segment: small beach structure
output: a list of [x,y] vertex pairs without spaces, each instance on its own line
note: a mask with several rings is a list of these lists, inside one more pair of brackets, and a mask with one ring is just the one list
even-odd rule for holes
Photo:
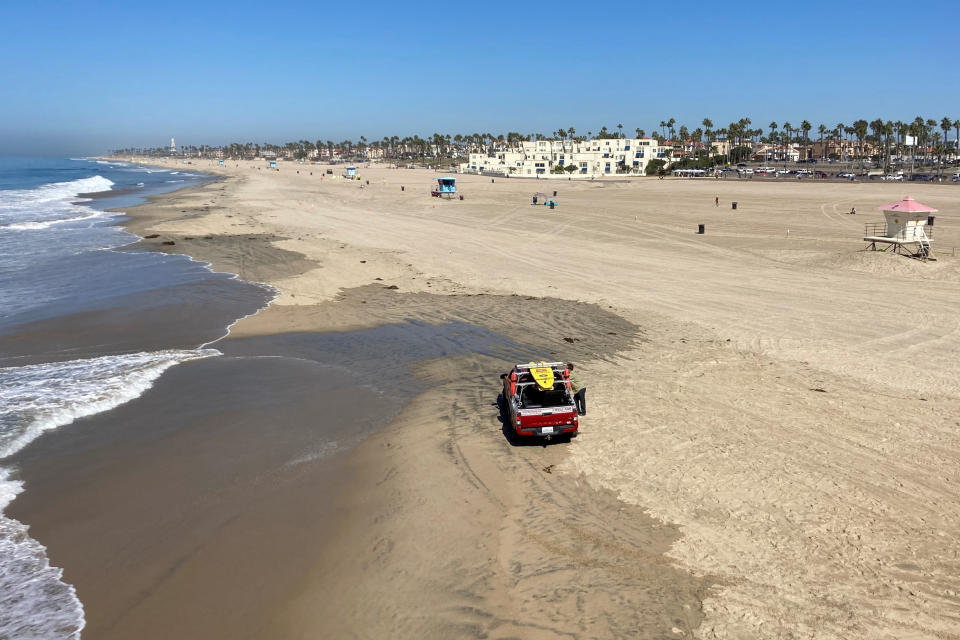
[[[869,243],[866,249],[886,251],[892,248],[894,252],[925,260],[930,257],[933,229],[928,223],[931,214],[938,210],[918,202],[908,196],[901,200],[877,207],[876,208],[884,213],[885,222],[865,224],[864,241]],[[877,244],[887,245],[878,250]]]
[[542,192],[535,192],[532,197],[532,205],[543,205],[553,209],[558,206],[558,202],[555,196],[550,196]]
[[349,179],[356,179],[356,166],[347,166],[344,176]]
[[437,182],[437,187],[431,192],[431,196],[438,197],[454,198],[456,194],[456,178],[447,176],[436,178]]
[[274,160],[270,160],[268,166],[269,169],[277,169],[277,162]]
[[218,162],[218,163],[220,166],[224,166],[225,163],[223,159],[219,159]]

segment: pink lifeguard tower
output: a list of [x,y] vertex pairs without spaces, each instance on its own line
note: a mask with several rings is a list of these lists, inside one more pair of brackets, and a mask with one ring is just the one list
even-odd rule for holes
[[[865,227],[864,241],[869,243],[867,249],[886,251],[893,247],[893,252],[925,260],[930,259],[933,227],[932,227],[933,216],[929,215],[938,211],[933,208],[922,204],[907,196],[901,200],[875,208],[883,212],[886,220],[882,223],[867,223]],[[882,249],[877,249],[878,244],[887,245]]]

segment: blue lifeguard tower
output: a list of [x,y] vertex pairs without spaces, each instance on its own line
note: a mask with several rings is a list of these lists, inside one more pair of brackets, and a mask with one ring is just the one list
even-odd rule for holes
[[346,168],[346,172],[345,176],[349,179],[354,179],[356,176],[356,167],[354,166],[349,166]]
[[442,197],[453,198],[456,194],[456,178],[452,177],[441,177],[436,178],[438,185],[435,192],[438,197]]
[[218,163],[220,166],[224,166],[224,164],[225,164],[223,159],[219,159]]
[[277,169],[277,164],[275,160],[270,160],[268,165],[269,169]]

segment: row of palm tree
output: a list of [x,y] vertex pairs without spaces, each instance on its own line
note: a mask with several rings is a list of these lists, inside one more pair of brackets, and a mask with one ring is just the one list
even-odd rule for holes
[[[280,155],[301,159],[316,155],[360,159],[371,155],[369,149],[376,149],[376,156],[394,160],[429,159],[462,157],[470,153],[491,153],[497,150],[521,150],[523,141],[558,140],[564,144],[594,139],[625,138],[624,125],[619,123],[609,130],[605,125],[578,137],[575,127],[561,127],[550,134],[510,132],[497,135],[490,133],[433,134],[424,138],[417,135],[402,137],[390,135],[370,142],[364,135],[357,140],[300,140],[277,144],[235,143],[218,146],[182,146],[178,153],[201,157],[221,154],[229,158],[258,157]],[[939,121],[918,117],[909,122],[876,119],[870,122],[860,119],[848,124],[839,122],[832,126],[821,124],[816,128],[820,158],[828,158],[826,141],[839,159],[862,158],[867,155],[879,156],[885,167],[893,157],[901,157],[911,149],[926,159],[945,156],[960,137],[960,119],[943,118]],[[652,135],[660,144],[670,147],[690,144],[708,157],[716,154],[717,141],[724,140],[730,149],[739,148],[747,152],[757,143],[786,146],[800,145],[802,158],[810,157],[811,131],[815,128],[807,119],[798,124],[770,122],[765,133],[762,127],[754,127],[750,118],[744,117],[723,127],[716,127],[711,119],[705,118],[693,129],[671,117],[659,122]],[[116,150],[117,152],[156,155],[171,155],[165,146],[151,149],[137,148]],[[646,131],[639,127],[634,130],[638,138],[646,137]],[[949,133],[955,131],[953,142],[949,144]]]

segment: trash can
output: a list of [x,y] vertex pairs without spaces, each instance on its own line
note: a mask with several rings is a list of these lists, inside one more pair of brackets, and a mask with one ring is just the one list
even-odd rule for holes
[[555,197],[557,196],[557,192],[555,189],[553,192],[553,196]]
[[555,203],[551,201],[549,204],[551,210],[553,210],[555,207]]
[[705,224],[699,224],[697,233],[700,234],[704,234],[705,232]]
[[537,197],[533,197],[532,200],[532,204],[535,205],[536,205],[538,201]]
[[495,179],[491,178],[491,183],[494,183],[495,181]]
[[401,186],[401,190],[402,192],[405,191],[405,187],[403,186]]
[[928,216],[927,224],[932,227],[934,224],[935,216]]
[[459,195],[459,200],[463,201],[464,200],[464,196],[463,195]]
[[738,203],[736,202],[732,202],[732,210],[736,210],[737,209]]

